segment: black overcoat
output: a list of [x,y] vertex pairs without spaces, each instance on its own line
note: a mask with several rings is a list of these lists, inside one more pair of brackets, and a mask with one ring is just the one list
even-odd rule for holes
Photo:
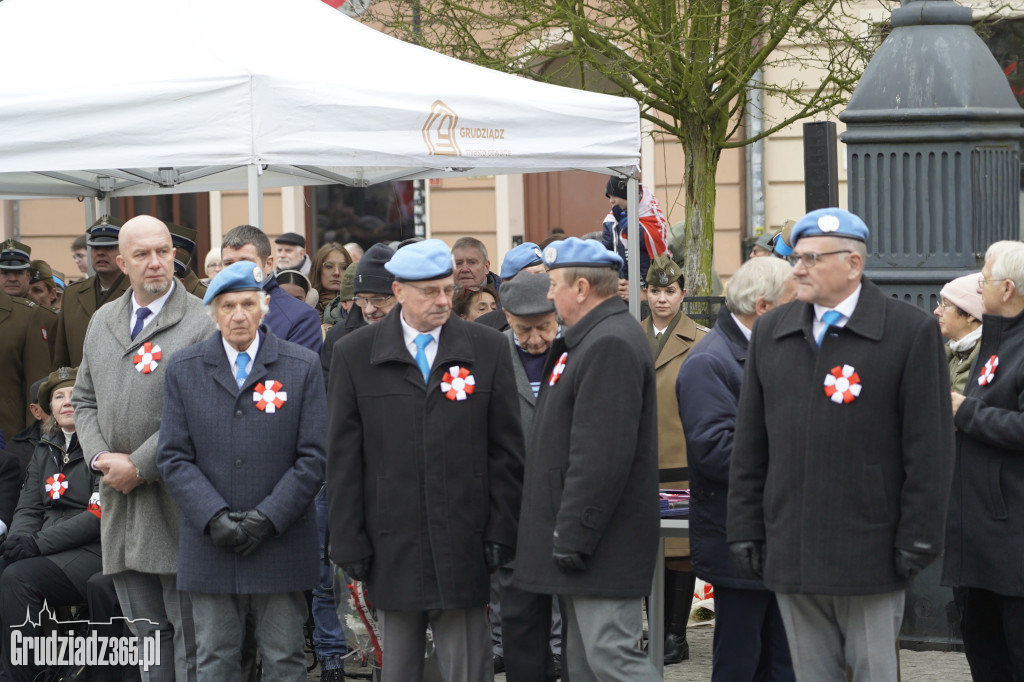
[[[984,315],[979,356],[967,379],[964,401],[956,414],[956,457],[947,524],[946,549],[943,571],[943,583],[951,586],[981,588],[1007,596],[1024,597],[1024,317],[1024,313],[1012,318]],[[992,380],[984,385],[978,384],[979,375],[993,356],[999,358]]]
[[[521,588],[532,592],[614,598],[646,595],[650,590],[658,545],[660,518],[658,496],[657,401],[653,358],[646,335],[617,296],[602,303],[555,340],[549,353],[527,452],[515,582]],[[586,570],[562,574],[551,559],[555,542],[562,551],[577,551],[586,556]],[[550,375],[565,352],[564,369],[552,385]]]
[[[952,414],[949,396],[949,374],[937,321],[925,311],[888,297],[874,284],[865,279],[856,308],[844,328],[831,328],[818,349],[812,335],[813,305],[797,301],[759,317],[754,327],[740,399],[729,484],[727,541],[766,541],[765,586],[781,593],[850,595],[887,593],[907,586],[894,572],[894,548],[941,555],[953,452]],[[854,369],[862,390],[852,402],[834,402],[825,391],[826,376],[845,365]]]
[[[441,328],[437,353],[427,385],[404,342],[398,305],[381,322],[348,333],[334,345],[328,392],[329,415],[327,480],[331,556],[337,564],[374,557],[368,582],[372,602],[379,608],[394,610],[457,609],[484,606],[490,597],[483,545],[485,541],[514,547],[521,490],[523,441],[515,381],[506,338],[500,332],[452,316]],[[468,369],[474,380],[473,392],[460,399],[441,390],[442,380],[453,368]]]

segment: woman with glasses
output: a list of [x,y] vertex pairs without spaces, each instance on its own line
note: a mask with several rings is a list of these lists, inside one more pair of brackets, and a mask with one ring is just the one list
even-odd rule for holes
[[940,299],[933,313],[938,319],[943,336],[948,339],[946,350],[949,363],[951,390],[958,392],[963,391],[971,368],[978,356],[982,331],[983,301],[978,289],[978,274],[970,274],[955,279],[947,283],[940,292]]

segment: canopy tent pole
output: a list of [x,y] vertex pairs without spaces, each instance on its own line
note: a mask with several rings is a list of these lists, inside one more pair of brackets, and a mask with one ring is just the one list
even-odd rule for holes
[[263,202],[262,189],[260,181],[261,170],[258,164],[250,164],[247,166],[248,176],[248,206],[249,224],[264,230],[263,221]]
[[639,221],[639,180],[635,177],[628,177],[627,182],[627,268],[628,278],[629,310],[631,315],[640,321],[640,270],[639,266],[641,237]]

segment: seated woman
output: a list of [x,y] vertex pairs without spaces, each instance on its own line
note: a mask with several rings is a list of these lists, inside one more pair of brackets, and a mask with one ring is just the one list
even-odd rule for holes
[[[42,428],[42,439],[33,454],[7,539],[0,548],[0,630],[6,635],[0,638],[0,647],[8,648],[12,626],[18,628],[25,637],[38,635],[39,627],[27,621],[39,622],[38,615],[45,601],[51,610],[59,606],[80,604],[86,601],[86,584],[91,575],[101,570],[99,478],[91,475],[75,432],[74,410],[70,401],[78,369],[62,367],[51,374],[39,390],[39,402],[49,416]],[[10,651],[4,651],[5,679],[33,681],[39,671],[32,665],[12,666]]]
[[459,317],[468,321],[475,321],[481,316],[498,308],[498,295],[495,289],[489,285],[460,289],[453,298],[452,311]]

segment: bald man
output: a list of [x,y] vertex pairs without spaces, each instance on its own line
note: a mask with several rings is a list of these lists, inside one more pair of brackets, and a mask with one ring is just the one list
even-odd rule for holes
[[155,464],[166,363],[177,351],[207,338],[216,328],[199,300],[174,281],[174,250],[166,224],[151,216],[139,216],[126,222],[119,233],[117,264],[131,283],[126,295],[96,311],[85,339],[82,361],[74,394],[77,432],[86,458],[102,477],[100,486],[103,571],[112,576],[124,615],[133,620],[132,633],[141,638],[159,638],[160,665],[141,671],[142,680],[196,680],[195,648],[190,601],[176,589],[178,541],[178,508],[163,482]]

